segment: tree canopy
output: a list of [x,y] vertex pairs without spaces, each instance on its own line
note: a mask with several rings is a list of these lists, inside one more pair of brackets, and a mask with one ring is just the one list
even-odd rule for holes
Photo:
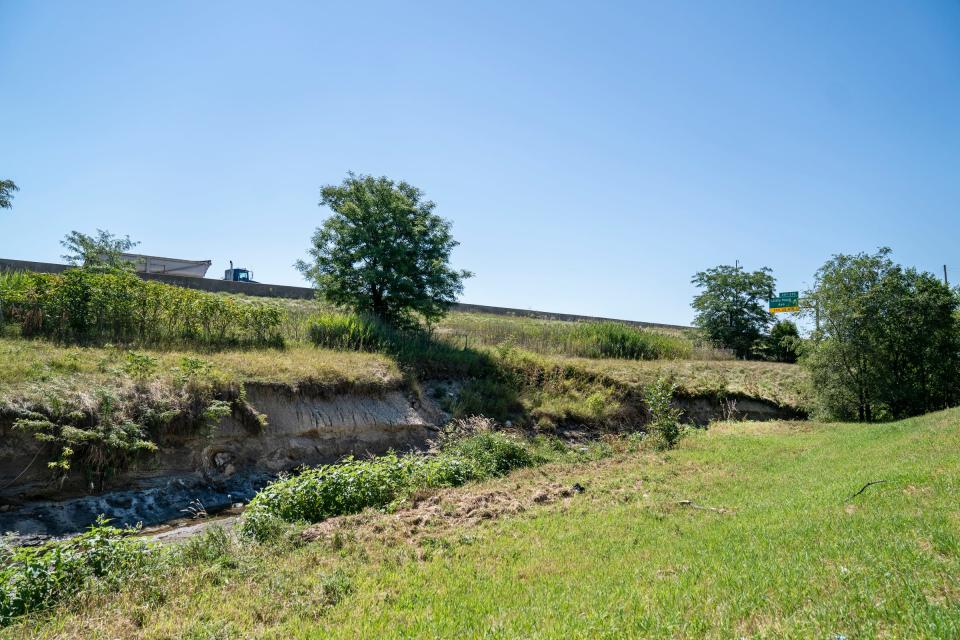
[[767,308],[767,300],[774,294],[775,282],[771,270],[765,267],[750,273],[738,266],[721,265],[693,275],[692,283],[704,290],[694,298],[692,306],[696,312],[694,323],[703,330],[707,337],[715,346],[730,349],[740,358],[749,357],[772,321],[772,317]]
[[118,269],[126,270],[133,269],[134,265],[130,262],[122,258],[122,254],[127,252],[140,243],[130,239],[129,236],[118,237],[105,230],[98,229],[95,237],[73,230],[60,243],[69,253],[60,256],[73,266],[79,266],[91,271],[106,271]]
[[799,356],[804,341],[800,338],[798,329],[795,323],[789,320],[779,320],[772,326],[764,348],[764,355],[769,358],[778,362],[795,363]]
[[418,315],[430,322],[441,318],[463,290],[463,280],[471,276],[470,272],[452,269],[449,264],[451,250],[458,244],[451,235],[451,223],[434,213],[435,203],[424,198],[423,192],[406,182],[350,173],[341,184],[324,186],[321,191],[321,206],[329,207],[333,212],[314,233],[309,251],[311,262],[299,260],[295,265],[317,288],[319,293],[330,303],[373,315],[392,324],[408,324]]
[[958,295],[932,274],[904,268],[890,260],[890,248],[881,248],[875,254],[835,255],[817,271],[814,288],[806,294],[803,304],[807,314],[818,318],[819,328],[812,337],[810,354],[806,361],[811,370],[814,388],[822,411],[836,418],[856,418],[863,421],[885,418],[899,418],[947,407],[960,401],[960,383],[956,377],[960,367],[960,328],[957,317]]
[[11,180],[5,179],[0,181],[0,208],[11,209],[12,207],[12,201],[14,192],[18,191],[19,187]]

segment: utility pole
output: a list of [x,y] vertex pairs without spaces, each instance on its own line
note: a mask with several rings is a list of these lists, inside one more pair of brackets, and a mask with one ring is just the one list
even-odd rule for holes
[[943,277],[945,286],[949,287],[947,272],[947,266],[945,263],[943,266]]

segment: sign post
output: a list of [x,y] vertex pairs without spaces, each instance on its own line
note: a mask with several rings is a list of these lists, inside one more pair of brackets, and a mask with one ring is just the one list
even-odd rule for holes
[[799,302],[799,292],[781,292],[775,297],[769,299],[769,310],[771,313],[792,312],[796,312],[800,311]]

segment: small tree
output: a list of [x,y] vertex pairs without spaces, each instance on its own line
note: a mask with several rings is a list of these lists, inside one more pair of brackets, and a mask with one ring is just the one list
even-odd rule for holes
[[800,337],[796,324],[788,320],[781,320],[774,324],[766,341],[765,353],[770,358],[778,362],[793,363],[797,361],[803,341]]
[[649,431],[656,435],[658,439],[658,446],[663,449],[673,449],[684,433],[680,423],[681,411],[673,406],[673,400],[676,390],[676,384],[664,378],[660,378],[644,389],[644,400],[650,413]]
[[12,206],[13,193],[19,190],[18,186],[11,180],[0,180],[0,208],[11,209]]
[[73,230],[60,244],[71,253],[62,256],[69,264],[93,271],[132,270],[135,266],[130,262],[121,256],[140,243],[133,241],[127,236],[120,238],[107,231],[98,229],[96,238]]
[[692,306],[696,312],[695,324],[703,330],[710,341],[717,347],[732,349],[739,358],[748,358],[772,321],[772,316],[767,309],[766,302],[774,294],[775,282],[770,269],[765,267],[757,271],[748,272],[737,266],[721,265],[693,275],[692,283],[704,290],[694,298]]
[[931,274],[903,268],[890,260],[890,248],[881,248],[875,254],[835,255],[817,271],[814,288],[804,296],[805,313],[819,316],[820,328],[813,335],[807,362],[819,405],[826,414],[840,419],[853,418],[866,421],[882,418],[900,418],[950,406],[960,401],[960,384],[956,378],[960,366],[960,327],[956,314],[958,307],[957,295]]
[[314,233],[309,251],[312,262],[298,261],[295,266],[317,287],[320,294],[330,303],[373,315],[392,324],[410,324],[418,314],[431,323],[443,316],[463,289],[463,280],[471,276],[469,272],[450,269],[449,262],[451,250],[458,244],[452,237],[449,222],[434,214],[435,204],[425,198],[420,190],[405,182],[350,173],[341,185],[329,185],[322,188],[320,204],[334,211]]

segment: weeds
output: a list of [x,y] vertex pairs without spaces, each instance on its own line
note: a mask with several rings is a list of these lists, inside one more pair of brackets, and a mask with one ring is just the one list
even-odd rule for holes
[[124,530],[109,526],[107,520],[100,518],[89,530],[69,540],[52,542],[34,547],[13,547],[0,542],[0,621],[0,626],[7,625],[18,616],[50,608],[86,589],[97,588],[113,591],[128,583],[153,565],[156,558],[153,548],[143,542],[130,537],[134,530]]
[[283,528],[278,520],[291,523],[305,523],[318,522],[333,516],[355,513],[367,508],[383,508],[419,489],[461,486],[469,481],[503,475],[514,469],[541,463],[546,459],[533,451],[529,443],[506,434],[487,431],[449,442],[435,455],[410,454],[402,456],[390,454],[369,460],[347,459],[339,463],[308,469],[297,475],[279,480],[261,490],[250,503],[240,523],[242,535],[261,541],[268,540]]

